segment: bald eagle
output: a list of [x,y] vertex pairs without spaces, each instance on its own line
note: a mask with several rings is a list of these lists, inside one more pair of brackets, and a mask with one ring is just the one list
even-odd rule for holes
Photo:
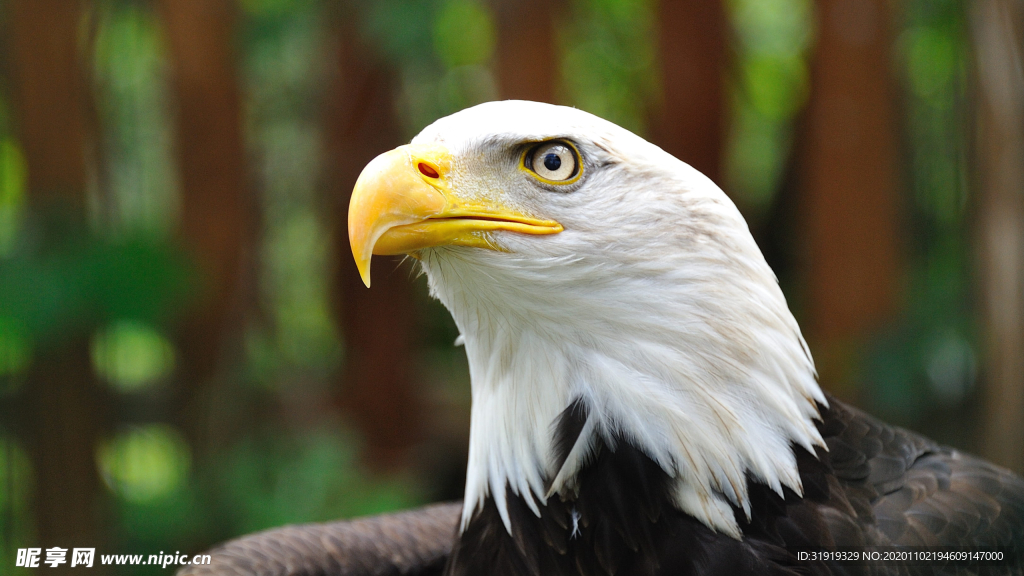
[[[1024,545],[1024,480],[994,465],[872,418],[822,392],[807,345],[774,276],[734,204],[711,180],[678,159],[619,126],[576,109],[523,101],[488,102],[441,119],[424,129],[411,143],[376,157],[358,178],[349,207],[349,238],[358,269],[368,287],[372,254],[408,254],[419,261],[433,295],[448,308],[461,334],[473,383],[470,444],[464,503],[346,524],[305,527],[307,540],[278,531],[228,544],[227,550],[307,550],[284,564],[340,574],[571,575],[954,573],[1022,574],[1019,551]],[[950,551],[992,553],[975,561],[933,555]]]

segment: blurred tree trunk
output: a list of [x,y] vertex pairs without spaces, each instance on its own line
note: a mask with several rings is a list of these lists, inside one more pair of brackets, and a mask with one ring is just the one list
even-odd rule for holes
[[823,383],[840,396],[854,397],[852,366],[863,338],[889,320],[897,304],[901,250],[897,231],[900,187],[893,83],[890,70],[891,42],[889,3],[883,0],[819,0],[818,5],[818,38],[812,65],[812,92],[803,127],[799,173],[803,216],[801,247],[804,258],[807,320],[805,326]]
[[178,331],[176,338],[180,357],[175,409],[194,447],[202,452],[210,441],[204,415],[210,381],[217,375],[228,334],[240,331],[241,316],[240,285],[246,247],[252,232],[252,207],[246,182],[241,100],[233,51],[235,4],[230,0],[159,0],[158,9],[163,22],[170,55],[173,94],[176,107],[177,156],[182,188],[180,223],[180,235],[185,246],[199,266],[201,297]]
[[364,286],[355,267],[348,241],[347,224],[348,202],[355,182],[363,167],[375,156],[403,143],[394,108],[394,74],[377,53],[362,41],[351,17],[343,17],[339,41],[338,68],[328,110],[327,177],[331,214],[336,217],[334,229],[337,266],[334,299],[346,346],[346,363],[339,397],[344,410],[353,420],[366,441],[363,460],[380,471],[402,465],[410,447],[417,441],[422,415],[422,402],[413,384],[411,366],[415,320],[411,278],[405,267],[399,268],[400,258],[374,256],[372,290]]
[[497,3],[498,31],[497,55],[498,59],[497,71],[500,97],[504,99],[518,99],[552,103],[555,101],[559,76],[560,52],[558,48],[555,27],[560,21],[557,16],[567,7],[565,0],[507,0]]
[[977,61],[977,162],[979,181],[977,215],[979,258],[987,357],[983,446],[986,457],[1024,474],[1024,66],[1021,59],[1024,47],[1024,2],[1010,0],[993,0],[972,5],[974,51]]
[[695,2],[684,0],[660,0],[657,7],[658,39],[663,100],[651,125],[652,140],[667,151],[702,172],[717,183],[721,184],[727,105],[724,82],[729,62],[728,41],[729,24],[724,1],[718,0]]
[[[86,3],[73,0],[13,0],[8,3],[12,92],[20,137],[28,167],[28,199],[34,215],[41,219],[44,249],[82,240],[87,232],[86,199],[89,89],[81,63],[87,58],[79,52],[79,33]],[[95,463],[95,450],[100,436],[106,429],[104,390],[100,388],[93,373],[89,352],[89,333],[76,333],[71,325],[64,341],[37,351],[25,384],[25,428],[34,471],[34,507],[38,546],[102,546],[102,537],[97,516],[100,482]],[[61,566],[58,573],[70,572],[69,563]]]

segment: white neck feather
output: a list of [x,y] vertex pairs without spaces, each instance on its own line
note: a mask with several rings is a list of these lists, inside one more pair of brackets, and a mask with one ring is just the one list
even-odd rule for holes
[[[671,204],[681,215],[651,214],[655,225],[669,217],[679,224],[653,233],[647,222],[602,223],[604,246],[595,247],[583,229],[573,257],[537,254],[513,247],[506,253],[464,248],[437,248],[421,255],[433,293],[450,309],[463,336],[471,373],[473,404],[463,528],[488,495],[492,496],[507,528],[511,531],[506,499],[506,485],[539,514],[537,503],[554,494],[572,496],[575,478],[595,439],[625,438],[659,464],[675,481],[675,505],[713,529],[739,538],[740,532],[731,506],[738,506],[749,515],[746,472],[781,494],[783,486],[803,494],[791,442],[810,450],[824,444],[813,422],[818,415],[815,402],[825,404],[807,348],[775,279],[734,206],[711,182],[689,169],[688,180],[676,183],[686,194]],[[553,427],[560,412],[580,396],[590,409],[587,425],[561,469],[554,468]],[[574,242],[574,229],[568,225],[559,242]],[[662,209],[652,201],[650,211]]]

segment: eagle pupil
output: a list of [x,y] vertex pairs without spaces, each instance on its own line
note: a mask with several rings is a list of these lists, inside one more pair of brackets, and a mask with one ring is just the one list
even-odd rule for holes
[[553,154],[547,154],[544,159],[544,167],[551,171],[556,171],[560,168],[561,164],[561,160],[558,155],[551,153]]

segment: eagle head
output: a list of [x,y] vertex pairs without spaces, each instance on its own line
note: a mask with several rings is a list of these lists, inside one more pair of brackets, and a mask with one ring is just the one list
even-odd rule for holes
[[[548,498],[572,499],[578,490],[577,475],[599,443],[612,449],[623,440],[642,451],[672,478],[674,505],[716,530],[739,538],[734,509],[750,514],[747,475],[781,493],[784,487],[802,493],[792,445],[825,447],[814,421],[826,400],[817,384],[812,359],[777,282],[734,204],[709,178],[654,145],[616,125],[574,108],[522,101],[483,103],[434,122],[406,145],[376,157],[356,182],[349,209],[349,240],[363,280],[369,287],[371,254],[408,254],[419,260],[433,295],[449,309],[463,337],[471,375],[473,402],[463,527],[487,498],[493,498],[507,530],[512,530],[505,500],[520,496],[537,515]],[[555,429],[560,414],[578,401],[587,407],[586,421],[567,449],[559,450]]]

